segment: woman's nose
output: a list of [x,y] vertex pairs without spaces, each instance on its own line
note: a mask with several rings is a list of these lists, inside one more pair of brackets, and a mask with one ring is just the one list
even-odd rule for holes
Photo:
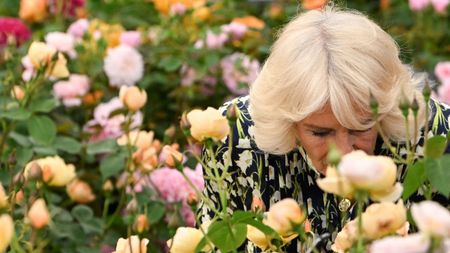
[[340,134],[342,135],[337,134],[335,142],[336,142],[336,146],[341,153],[343,155],[351,152],[354,151],[354,142],[349,134]]

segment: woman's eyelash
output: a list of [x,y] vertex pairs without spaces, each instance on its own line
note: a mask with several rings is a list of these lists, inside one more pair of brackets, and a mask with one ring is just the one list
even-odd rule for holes
[[320,132],[312,131],[313,135],[316,136],[323,137],[329,134],[328,130],[327,132]]

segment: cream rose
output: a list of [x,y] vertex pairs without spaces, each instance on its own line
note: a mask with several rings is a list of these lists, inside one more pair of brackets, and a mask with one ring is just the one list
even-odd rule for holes
[[50,221],[50,215],[45,202],[43,199],[37,199],[32,205],[28,212],[27,216],[33,228],[38,229],[40,229],[46,226]]
[[417,226],[422,233],[427,233],[433,235],[445,237],[450,237],[450,211],[437,203],[432,201],[424,201],[417,204],[413,204],[411,208],[411,212],[415,222]]
[[58,58],[54,64],[50,64],[53,57],[57,52],[55,48],[48,45],[42,42],[33,42],[30,46],[28,52],[28,56],[34,68],[38,68],[45,64],[48,64],[46,74],[56,78],[61,78],[68,77],[70,73],[69,72],[66,65],[67,61],[63,54],[58,53]]
[[75,166],[71,164],[66,164],[63,159],[58,156],[51,157],[47,157],[35,160],[28,163],[25,168],[24,175],[26,179],[29,177],[29,172],[31,167],[35,162],[39,165],[42,170],[44,178],[44,181],[48,184],[52,186],[64,186],[68,184],[71,180],[75,178],[76,174],[75,173]]
[[348,180],[344,177],[338,174],[337,170],[333,167],[328,167],[326,173],[326,177],[321,179],[317,179],[317,183],[320,188],[326,192],[332,193],[341,196],[345,198],[352,198],[352,195],[354,191],[354,189]]
[[348,222],[343,228],[337,235],[333,245],[332,244],[331,248],[334,252],[343,253],[347,252],[348,249],[351,248],[357,237],[357,224],[355,220],[351,220],[353,221]]
[[9,245],[14,234],[14,224],[12,219],[9,215],[5,214],[1,214],[3,215],[0,215],[0,253],[3,253]]
[[425,236],[421,234],[417,233],[418,234],[414,234],[406,236],[392,236],[388,237],[375,241],[370,245],[369,250],[370,253],[408,253],[427,252],[430,244],[430,240]]
[[401,200],[396,204],[388,202],[380,203],[373,204],[368,207],[362,215],[362,219],[363,231],[364,237],[371,240],[377,239],[389,234],[394,233],[398,230],[404,227],[406,222],[406,209],[404,206]]
[[132,86],[128,87],[126,86],[122,86],[119,93],[119,97],[122,103],[131,111],[137,111],[142,108],[145,104],[147,100],[147,94],[145,90],[142,90],[136,86]]
[[95,196],[92,192],[92,190],[90,186],[85,182],[78,179],[76,179],[72,181],[67,185],[66,190],[70,198],[75,202],[85,204],[91,202],[95,200]]
[[146,253],[147,251],[147,245],[150,241],[147,239],[142,239],[141,241],[137,235],[133,235],[127,239],[121,238],[117,241],[116,250],[112,253]]
[[200,142],[204,141],[205,139],[210,138],[217,141],[222,139],[228,135],[230,130],[226,117],[222,116],[219,111],[211,107],[209,107],[204,111],[196,109],[191,111],[187,114],[187,118],[191,126],[190,131],[193,138]]
[[145,131],[139,131],[135,130],[130,132],[128,137],[126,134],[125,134],[120,137],[117,141],[118,145],[126,145],[129,143],[134,146],[135,146],[139,149],[145,149],[149,148],[152,144],[154,137],[154,132],[152,131],[147,132]]

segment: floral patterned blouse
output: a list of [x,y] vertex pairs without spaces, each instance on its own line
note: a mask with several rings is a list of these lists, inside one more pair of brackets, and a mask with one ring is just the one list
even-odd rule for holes
[[[330,246],[346,221],[345,216],[349,217],[351,214],[343,215],[343,212],[352,213],[353,206],[342,212],[339,209],[340,200],[332,194],[324,193],[317,185],[315,180],[322,176],[312,167],[304,150],[300,147],[284,155],[275,155],[262,151],[256,146],[252,132],[254,125],[248,109],[249,96],[237,98],[223,105],[219,110],[225,115],[226,110],[232,103],[236,103],[238,119],[233,129],[232,162],[230,166],[225,169],[225,164],[228,147],[228,139],[224,140],[223,144],[219,149],[217,160],[219,169],[228,171],[232,174],[225,181],[229,190],[229,207],[228,212],[235,210],[250,210],[253,196],[259,197],[264,203],[267,211],[272,204],[284,198],[292,198],[303,204],[307,211],[309,220],[313,231],[315,240],[319,241],[320,236],[328,237],[318,244],[318,249],[322,252],[331,252]],[[429,135],[445,135],[449,129],[450,106],[431,100],[430,109]],[[217,185],[213,182],[205,179],[205,193],[216,206],[220,206]],[[206,205],[202,203],[199,210],[200,222],[204,222],[212,218],[214,214]],[[375,149],[375,155],[383,155],[392,156],[379,137]],[[422,135],[419,139],[415,153],[417,157],[423,156],[423,130]],[[285,247],[287,252],[299,252],[298,241],[293,241]],[[246,252],[257,252],[261,251],[248,241],[245,247]],[[405,165],[398,164],[398,180],[403,181]],[[406,148],[398,144],[397,149],[400,155],[406,154]],[[211,161],[211,157],[204,154],[203,158],[207,163]],[[419,192],[416,197],[421,197]]]

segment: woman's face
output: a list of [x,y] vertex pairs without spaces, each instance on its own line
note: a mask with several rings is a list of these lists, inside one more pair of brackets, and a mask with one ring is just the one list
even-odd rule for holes
[[[362,130],[354,130],[343,127],[338,121],[334,115],[329,105],[326,105],[323,110],[313,113],[312,114],[296,124],[296,132],[301,145],[305,150],[315,168],[322,174],[326,174],[328,149],[330,144],[334,143],[343,155],[354,150],[362,150],[372,155],[374,150],[377,137],[377,132],[374,127]],[[371,120],[369,116],[367,120]]]

